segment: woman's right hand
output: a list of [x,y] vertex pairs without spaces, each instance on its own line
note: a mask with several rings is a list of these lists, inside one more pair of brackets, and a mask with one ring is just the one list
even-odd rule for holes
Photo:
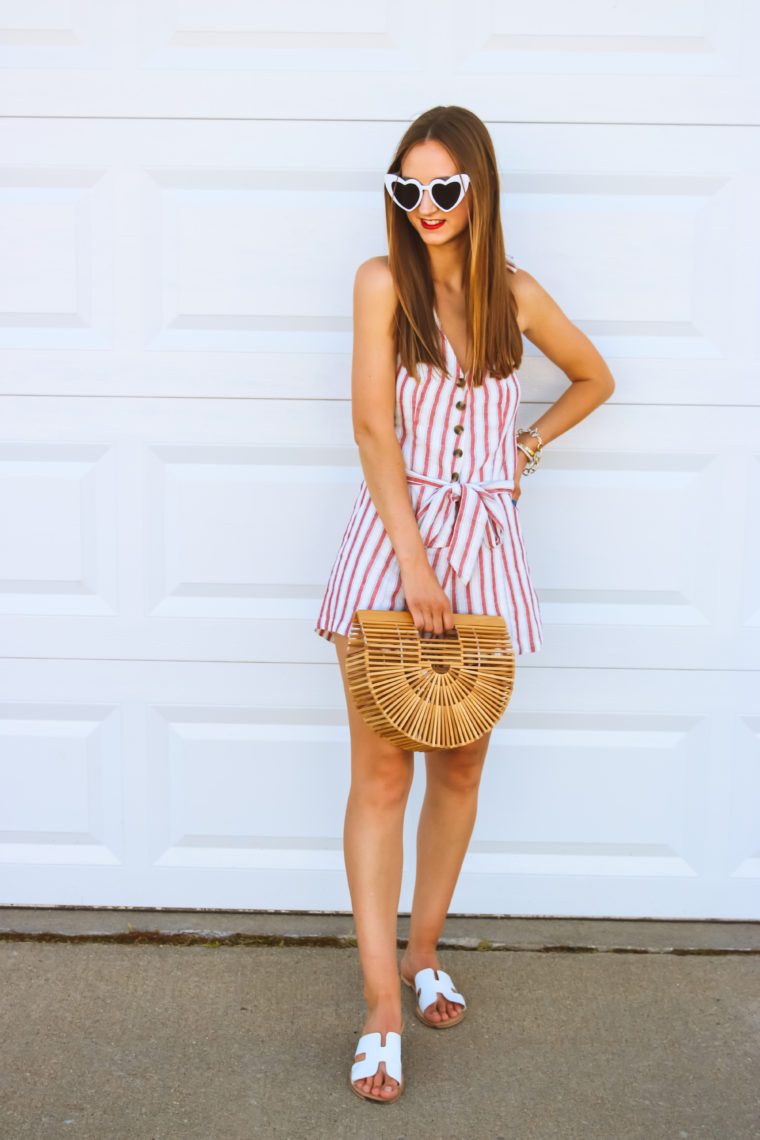
[[454,621],[450,603],[426,557],[424,555],[401,569],[402,583],[407,607],[419,632],[441,634],[454,629]]

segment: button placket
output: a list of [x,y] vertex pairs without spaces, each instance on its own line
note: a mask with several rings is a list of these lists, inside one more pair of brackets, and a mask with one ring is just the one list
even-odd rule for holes
[[[457,459],[461,458],[463,454],[463,449],[458,446],[453,449],[454,463],[452,467],[451,482],[460,482],[460,473],[453,469]],[[455,404],[455,408],[460,412],[464,413],[466,409],[466,402],[463,391]],[[457,374],[455,381],[456,386],[461,389],[465,387],[466,379],[463,375]],[[461,422],[454,426],[453,431],[456,436],[460,437],[464,431],[464,424]],[[459,443],[459,437],[456,442]]]

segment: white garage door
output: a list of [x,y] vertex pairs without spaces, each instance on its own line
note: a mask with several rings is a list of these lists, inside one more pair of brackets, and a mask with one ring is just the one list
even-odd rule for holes
[[[407,121],[436,102],[468,105],[490,124],[503,173],[506,246],[600,347],[618,383],[610,402],[551,446],[519,503],[546,626],[544,650],[520,662],[514,701],[492,740],[476,829],[451,910],[511,914],[760,918],[760,709],[756,693],[760,635],[760,411],[758,407],[758,177],[755,7],[736,2],[469,2],[465,14],[444,3],[211,0],[32,0],[0,3],[0,40],[4,46],[1,195],[6,254],[1,288],[0,567],[0,832],[4,903],[349,910],[340,845],[349,761],[342,690],[332,648],[312,632],[323,585],[361,475],[349,419],[351,285],[358,261],[385,249],[381,175]],[[527,421],[562,392],[566,379],[528,344],[521,375]],[[402,909],[410,908],[419,778],[410,803]]]

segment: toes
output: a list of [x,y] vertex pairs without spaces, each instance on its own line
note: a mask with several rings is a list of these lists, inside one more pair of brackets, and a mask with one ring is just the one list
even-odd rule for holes
[[379,1099],[384,1094],[384,1086],[387,1082],[384,1073],[379,1069],[377,1073],[373,1076],[360,1079],[354,1082],[355,1087],[362,1093]]
[[384,1062],[381,1063],[373,1080],[373,1094],[380,1097],[391,1096],[395,1091],[397,1082],[394,1081],[386,1075]]
[[457,1017],[463,1007],[458,1003],[454,1003],[447,1000],[440,996],[439,999],[424,1010],[424,1015],[429,1021],[436,1022],[443,1022]]
[[381,1092],[383,1096],[391,1096],[398,1090],[398,1081],[386,1075],[384,1081]]

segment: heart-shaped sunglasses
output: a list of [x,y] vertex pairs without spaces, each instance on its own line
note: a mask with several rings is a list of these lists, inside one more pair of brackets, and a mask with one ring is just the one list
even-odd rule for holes
[[385,179],[385,187],[394,202],[407,212],[414,210],[421,202],[424,190],[428,190],[433,203],[444,212],[452,211],[462,200],[470,184],[470,177],[465,173],[458,173],[446,178],[436,178],[426,185],[413,178],[406,179],[397,174],[386,174]]

